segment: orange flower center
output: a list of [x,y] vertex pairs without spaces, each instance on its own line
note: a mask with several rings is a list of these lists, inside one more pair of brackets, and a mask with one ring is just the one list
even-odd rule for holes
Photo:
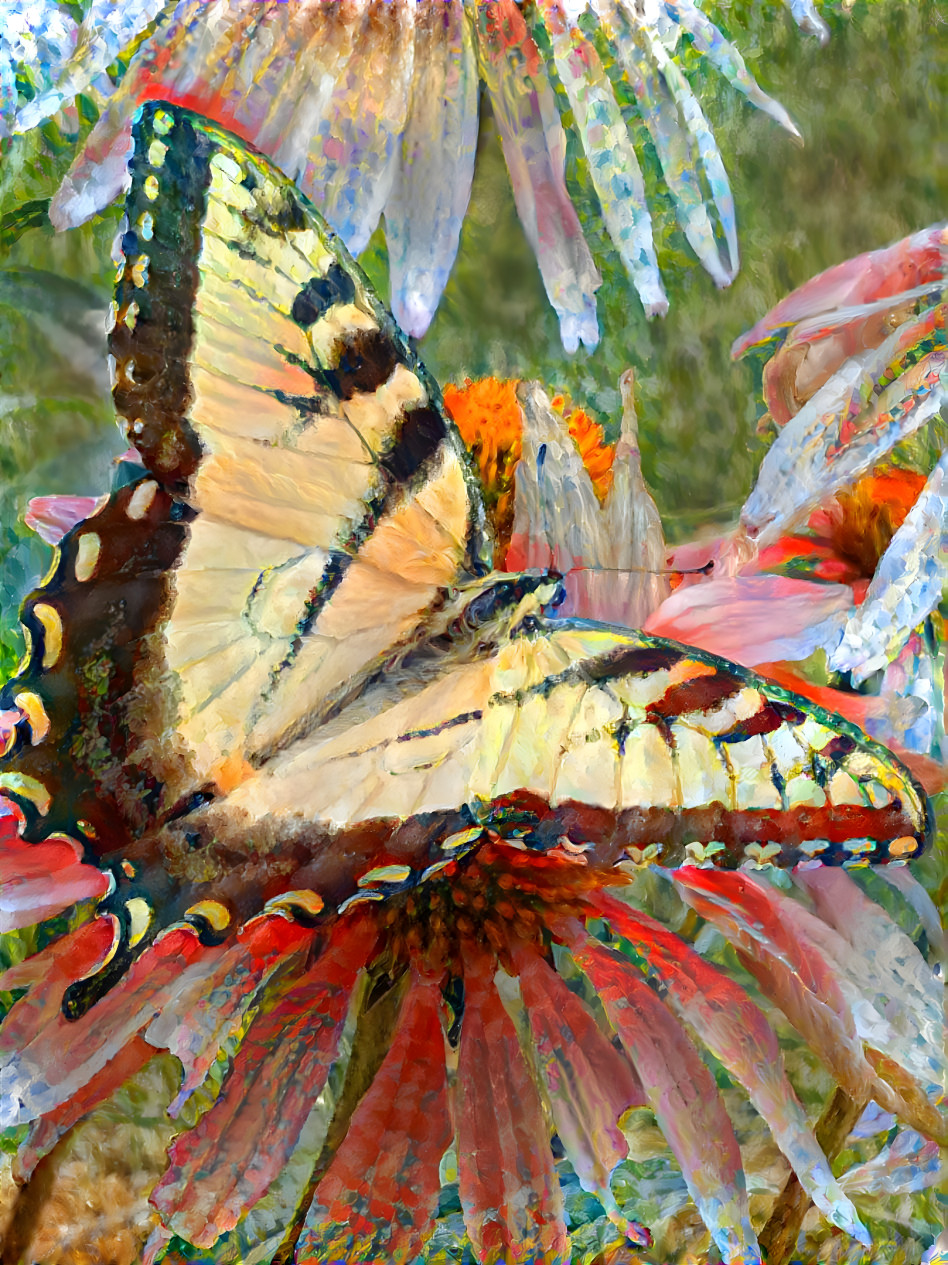
[[838,492],[827,513],[829,542],[840,557],[855,564],[864,577],[871,578],[892,537],[917,499],[925,481],[923,476],[905,469],[892,469],[886,472],[869,474],[857,482],[851,490]]
[[[502,559],[513,530],[515,471],[522,453],[522,415],[516,392],[518,380],[488,377],[474,381],[466,379],[463,386],[448,384],[444,390],[445,406],[476,463],[484,492],[487,511],[498,543],[498,558]],[[557,394],[551,401],[551,406],[563,419],[589,475],[600,502],[604,501],[612,485],[615,447],[604,442],[603,427],[580,408],[570,409],[565,395]]]

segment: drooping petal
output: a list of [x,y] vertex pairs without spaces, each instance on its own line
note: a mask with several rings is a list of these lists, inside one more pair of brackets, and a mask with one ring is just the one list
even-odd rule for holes
[[388,247],[393,315],[410,336],[422,337],[428,329],[454,262],[471,191],[478,128],[477,109],[478,85],[472,31],[464,13],[463,0],[449,0],[442,4],[420,5],[416,14],[414,68],[410,105],[391,190],[385,204],[385,228]]
[[337,1052],[355,980],[375,942],[362,923],[354,920],[351,925],[338,924],[329,947],[277,1002],[254,1019],[241,1045],[220,1095],[195,1128],[179,1136],[169,1152],[170,1165],[152,1195],[152,1201],[175,1231],[200,1246],[210,1247],[223,1233],[233,1228],[244,1211],[260,1199],[284,1165],[325,1082]]
[[155,1049],[140,1037],[135,1037],[83,1087],[55,1109],[32,1123],[26,1139],[17,1153],[15,1160],[15,1174],[18,1182],[26,1183],[39,1161],[51,1151],[61,1137],[84,1116],[100,1104],[125,1082],[138,1072],[155,1054]]
[[795,138],[800,139],[800,133],[782,105],[764,93],[748,70],[739,51],[691,0],[664,0],[666,10],[676,18],[682,27],[691,37],[696,48],[708,58],[734,88],[743,93],[758,109],[767,114]]
[[867,1234],[849,1200],[843,1195],[784,1071],[783,1061],[777,1039],[766,1019],[742,989],[656,921],[604,893],[594,893],[589,900],[618,934],[629,940],[668,990],[669,999],[716,1057],[727,1067],[746,1089],[754,1106],[766,1121],[776,1141],[815,1204],[835,1224],[860,1241],[868,1243]]
[[827,658],[828,666],[835,671],[852,673],[855,681],[860,682],[895,658],[913,629],[925,619],[940,602],[948,577],[948,455],[943,453],[918,499],[895,534],[878,565],[863,602],[848,619],[839,643]]
[[939,281],[865,304],[844,307],[827,314],[805,319],[793,327],[782,345],[765,365],[763,373],[763,394],[772,420],[779,426],[785,425],[826,381],[850,358],[862,355],[868,349],[880,346],[890,335],[894,326],[908,321],[919,301],[930,307],[940,299],[943,281]]
[[321,134],[322,144],[318,149],[311,148],[302,185],[354,255],[358,255],[369,243],[393,185],[403,130],[406,122],[414,59],[414,33],[415,0],[373,0],[361,38],[342,80],[338,84]]
[[146,1029],[147,1040],[155,1047],[167,1049],[181,1061],[184,1073],[178,1094],[169,1109],[169,1114],[176,1116],[185,1101],[203,1080],[225,1041],[239,1028],[256,994],[277,967],[313,942],[314,932],[280,915],[262,915],[240,930],[237,944],[227,948],[221,957],[207,960],[204,970],[193,975],[187,988],[178,995],[175,1006],[162,1012]]
[[110,874],[82,862],[82,849],[77,842],[65,835],[54,835],[36,844],[26,843],[19,839],[6,840],[0,847],[0,932],[27,927],[57,915],[78,901],[105,897],[114,883]]
[[809,34],[816,36],[821,44],[826,44],[830,36],[829,28],[818,12],[812,0],[783,0],[799,27]]
[[868,303],[899,294],[918,286],[941,281],[945,277],[948,242],[948,225],[938,224],[903,239],[886,248],[867,252],[827,269],[790,293],[733,344],[731,355],[737,358],[753,347],[767,341],[780,331],[808,318],[830,313],[840,308]]
[[668,302],[658,269],[643,177],[635,151],[612,87],[593,44],[567,18],[558,0],[545,0],[538,8],[550,39],[557,73],[568,97],[607,230],[639,294],[648,317],[667,313]]
[[372,1084],[355,1110],[346,1136],[318,1187],[296,1250],[297,1263],[348,1260],[407,1262],[416,1259],[437,1206],[440,1187],[439,1164],[451,1140],[441,994],[437,981],[417,975],[410,981],[390,1048]]
[[934,1185],[944,1174],[938,1144],[911,1130],[903,1130],[871,1160],[848,1169],[840,1178],[841,1185],[854,1195],[877,1194],[885,1196],[912,1193]]
[[899,891],[916,912],[924,929],[931,947],[943,962],[948,961],[948,939],[938,910],[928,892],[914,876],[909,868],[902,866],[884,866],[878,871],[883,879]]
[[[204,955],[214,956],[216,950],[204,948],[193,928],[176,926],[159,936],[140,956],[122,980],[77,1020],[67,1019],[60,1008],[64,989],[51,990],[47,979],[35,1020],[22,1033],[10,1025],[16,1006],[0,1031],[0,1047],[11,1052],[0,1074],[3,1095],[1,1111],[6,1123],[24,1123],[53,1110],[86,1084],[171,1001],[187,977],[187,968]],[[103,922],[113,932],[112,918],[98,919],[83,930]],[[59,995],[54,1014],[48,1003]]]
[[[736,261],[723,262],[706,206],[697,165],[698,157],[691,127],[700,125],[697,116],[692,110],[687,120],[665,75],[668,59],[648,23],[638,20],[631,6],[611,0],[600,0],[597,7],[615,48],[617,60],[627,75],[635,94],[639,112],[654,143],[666,182],[674,200],[680,225],[700,261],[719,287],[726,287],[733,279]],[[681,87],[673,73],[676,88]]]
[[714,1079],[677,1019],[629,963],[588,937],[576,922],[564,920],[554,927],[595,987],[610,1020],[646,1088],[648,1101],[681,1167],[686,1184],[724,1260],[735,1265],[751,1265],[761,1260],[749,1216],[746,1187],[739,1148]]
[[599,334],[594,293],[601,282],[566,187],[564,174],[566,143],[553,91],[539,53],[515,0],[487,0],[476,7],[479,63],[500,134],[519,217],[535,253],[547,295],[560,320],[561,336],[566,350],[575,351],[581,342],[591,350],[598,344]]
[[[871,401],[870,406],[853,418],[847,410],[866,380],[864,358],[851,359],[788,423],[763,459],[756,483],[742,510],[741,520],[745,531],[763,548],[791,528],[816,505],[837,490],[849,485],[887,454],[895,444],[908,437],[939,411],[948,394],[947,356],[943,346],[937,346],[903,372]],[[872,365],[883,371],[887,354],[884,346],[873,353]]]
[[832,967],[811,942],[795,932],[795,926],[781,918],[779,909],[769,899],[769,887],[748,874],[700,869],[688,865],[674,872],[675,885],[695,910],[720,930],[742,953],[742,958],[764,993],[777,1003],[849,1095],[859,1101],[869,1096],[874,1078],[857,1035],[855,1023]]
[[646,631],[698,646],[749,667],[775,660],[805,660],[815,649],[836,644],[851,604],[851,592],[845,585],[827,584],[770,575],[753,575],[716,579],[675,590],[645,622]]
[[552,1159],[549,1134],[538,1093],[523,1057],[515,1029],[494,984],[497,961],[472,941],[463,942],[464,1006],[454,1093],[460,1196],[466,1228],[479,1259],[502,1262],[520,1251],[525,1259],[564,1265],[569,1259],[569,1245],[564,1221],[563,1202]]
[[173,7],[169,0],[124,0],[120,6],[113,0],[93,0],[84,13],[72,54],[59,69],[53,84],[21,107],[17,114],[15,132],[25,132],[37,126],[86,89],[116,59],[126,46],[137,38],[157,16]]
[[94,511],[99,499],[92,497],[55,495],[31,498],[23,521],[48,544],[56,546],[65,534]]
[[[820,867],[795,872],[794,878],[813,901],[820,918],[838,933],[847,948],[844,967],[865,993],[880,1021],[861,1033],[865,1041],[886,1054],[926,1085],[940,1086],[945,1082],[948,1060],[945,1044],[943,987],[912,941],[901,931],[880,906],[866,896],[842,868]],[[858,1024],[860,1016],[859,1008],[854,1008]]]
[[616,1164],[627,1156],[628,1146],[616,1122],[631,1106],[645,1105],[644,1089],[631,1067],[602,1034],[585,1005],[533,948],[515,944],[511,949],[526,1012],[559,1138],[583,1188],[597,1196],[611,1219],[634,1242],[645,1245],[651,1241],[647,1231],[621,1216],[610,1188],[610,1175]]

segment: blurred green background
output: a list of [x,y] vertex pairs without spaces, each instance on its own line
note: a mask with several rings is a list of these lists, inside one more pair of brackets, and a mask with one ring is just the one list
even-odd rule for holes
[[[458,263],[421,353],[441,381],[491,373],[541,378],[608,422],[617,420],[617,375],[631,364],[636,370],[644,467],[672,540],[733,517],[750,487],[765,442],[757,436],[760,364],[730,362],[731,341],[787,291],[831,264],[944,218],[948,191],[945,129],[948,80],[948,10],[933,0],[869,0],[822,6],[833,36],[825,48],[799,31],[782,4],[721,1],[710,9],[765,88],[788,108],[807,141],[800,147],[689,51],[685,66],[719,141],[736,196],[743,262],[732,289],[720,293],[696,263],[678,229],[647,138],[640,136],[660,259],[672,307],[666,319],[650,323],[601,230],[581,157],[571,150],[568,174],[604,279],[598,298],[603,339],[597,351],[566,355],[515,212],[496,131],[485,109],[474,192]],[[44,569],[48,551],[17,522],[29,496],[45,493],[97,494],[107,489],[109,459],[124,446],[111,418],[105,357],[105,325],[114,269],[110,256],[119,214],[117,207],[80,229],[56,236],[44,221],[41,209],[73,155],[77,139],[52,125],[6,145],[0,169],[0,641],[7,664],[16,651],[17,601]],[[384,240],[379,232],[362,260],[384,295],[387,288]],[[79,136],[92,124],[95,110],[80,99]]]

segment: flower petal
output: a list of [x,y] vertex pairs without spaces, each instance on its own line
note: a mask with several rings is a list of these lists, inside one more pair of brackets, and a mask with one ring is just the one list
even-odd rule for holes
[[[762,548],[790,529],[823,499],[849,484],[935,415],[948,395],[948,354],[938,345],[886,386],[856,418],[849,417],[848,402],[855,399],[865,376],[864,358],[852,359],[819,390],[782,431],[765,456],[755,486],[742,509],[742,527]],[[883,371],[888,353],[885,344],[873,354],[872,365]]]
[[813,901],[820,919],[837,932],[843,943],[833,951],[846,959],[839,962],[869,1000],[876,1014],[876,1020],[854,1008],[857,1024],[864,1018],[863,1039],[902,1066],[924,1085],[942,1086],[948,1073],[948,1059],[944,1039],[943,988],[913,943],[875,902],[869,899],[842,869],[822,867],[795,871],[794,879]]
[[850,1096],[859,1101],[869,1096],[874,1078],[856,1033],[855,1022],[832,967],[811,942],[796,933],[795,924],[782,920],[780,909],[770,901],[770,887],[748,874],[700,869],[690,866],[677,870],[673,876],[676,887],[697,912],[719,929],[741,952],[742,959],[766,995],[776,1002]]
[[839,1188],[787,1077],[777,1039],[765,1017],[740,987],[699,956],[681,940],[652,919],[602,892],[591,895],[590,902],[619,935],[627,937],[668,991],[669,999],[706,1045],[746,1089],[754,1106],[767,1122],[776,1141],[815,1204],[836,1225],[868,1246],[868,1237],[852,1205]]
[[608,1016],[640,1077],[659,1124],[680,1165],[688,1188],[724,1260],[735,1265],[750,1265],[761,1261],[755,1235],[750,1223],[746,1187],[739,1148],[714,1079],[689,1040],[684,1028],[634,968],[617,954],[590,939],[575,922],[565,920],[554,929],[558,938],[563,937],[574,957],[594,985]]
[[604,225],[634,283],[648,316],[665,315],[669,306],[658,268],[643,177],[633,145],[612,88],[595,47],[573,23],[568,23],[558,0],[543,0],[538,9],[552,45],[555,68],[570,102],[574,120],[589,166],[590,176],[600,204]]
[[415,974],[409,984],[390,1048],[373,1082],[354,1112],[345,1138],[319,1184],[295,1253],[297,1263],[355,1260],[406,1262],[416,1259],[437,1207],[440,1185],[439,1164],[451,1140],[440,985],[436,981]]
[[[733,279],[737,264],[736,258],[724,263],[705,202],[697,166],[700,148],[695,142],[695,133],[703,131],[708,136],[706,123],[689,89],[679,102],[684,78],[669,69],[671,62],[647,21],[638,18],[634,8],[621,0],[599,0],[597,7],[610,40],[614,43],[617,60],[627,75],[635,94],[639,112],[653,141],[666,182],[675,202],[676,212],[681,228],[702,264],[719,287],[727,287]],[[716,193],[722,196],[722,218],[729,235],[733,227],[733,207],[728,211],[729,190],[726,198],[719,188]]]
[[170,1164],[151,1198],[170,1226],[198,1246],[208,1247],[235,1225],[244,1211],[258,1201],[281,1170],[294,1146],[335,1060],[356,977],[375,943],[361,922],[354,921],[350,926],[337,926],[333,941],[309,971],[299,977],[285,995],[255,1018],[241,1044],[219,1098],[194,1128],[178,1137],[169,1152]]
[[498,1261],[520,1253],[524,1259],[563,1265],[569,1260],[569,1244],[564,1221],[562,1196],[552,1160],[549,1135],[539,1095],[523,1057],[516,1031],[494,984],[497,961],[472,941],[463,942],[464,1004],[454,1096],[460,1194],[466,1228],[479,1260]]
[[[53,1110],[84,1086],[172,999],[186,977],[186,968],[204,955],[214,956],[216,950],[204,948],[192,927],[172,927],[146,948],[123,979],[77,1020],[66,1019],[60,1007],[65,986],[59,987],[61,976],[51,990],[48,979],[33,1021],[24,1032],[21,1025],[10,1025],[16,1006],[0,1031],[2,1048],[12,1050],[0,1075],[3,1097],[1,1111],[5,1123],[24,1123]],[[106,933],[97,926],[103,922],[112,936],[112,918],[97,920],[82,930],[94,927],[99,941]],[[70,979],[87,974],[79,970]],[[49,1002],[56,1001],[54,1013]]]
[[643,1228],[621,1216],[610,1188],[610,1174],[617,1163],[628,1155],[628,1146],[616,1122],[630,1107],[645,1104],[643,1086],[628,1063],[601,1033],[588,1009],[532,946],[511,945],[513,963],[518,974],[523,1002],[536,1047],[538,1061],[552,1109],[556,1131],[583,1189],[597,1195],[610,1218],[633,1242],[646,1246],[652,1240]]
[[594,294],[601,282],[566,187],[564,174],[566,142],[552,87],[520,9],[512,0],[488,0],[476,6],[479,62],[499,131],[519,215],[527,237],[535,251],[546,292],[559,318],[564,348],[574,352],[581,342],[591,350],[600,340]]
[[65,534],[94,511],[98,503],[98,498],[92,497],[55,495],[30,499],[23,521],[48,544],[56,546]]
[[731,357],[738,358],[752,348],[771,339],[782,330],[808,318],[830,313],[840,308],[855,306],[894,296],[918,286],[942,282],[945,269],[945,252],[948,245],[948,225],[938,224],[902,239],[888,247],[864,253],[825,270],[790,293],[733,344]]
[[178,994],[174,1007],[166,1008],[146,1029],[146,1037],[153,1047],[167,1049],[181,1061],[185,1073],[178,1094],[169,1108],[169,1115],[176,1116],[192,1092],[201,1084],[223,1044],[240,1026],[258,991],[281,964],[313,942],[314,932],[281,916],[263,915],[241,930],[239,943],[226,949],[222,956],[207,960],[203,969],[191,975],[187,986]]
[[[943,589],[948,581],[948,452],[940,458],[918,499],[895,534],[878,565],[863,602],[848,619],[839,643],[828,657],[828,665],[833,671],[851,672],[857,684],[896,658],[912,630],[925,619],[941,601]],[[946,396],[948,392],[948,377],[946,373]]]
[[417,0],[372,0],[366,24],[343,78],[338,83],[320,132],[321,146],[311,145],[304,178],[300,182],[354,256],[364,250],[378,222],[394,182],[401,135],[407,119],[414,58],[414,19]]
[[15,1172],[17,1183],[26,1183],[40,1160],[51,1151],[58,1141],[70,1128],[107,1098],[120,1086],[139,1071],[155,1054],[155,1049],[140,1037],[135,1037],[109,1062],[80,1089],[58,1107],[32,1123],[26,1139],[17,1153],[15,1160]]
[[409,109],[392,187],[385,204],[386,237],[388,246],[393,314],[401,327],[411,336],[422,337],[428,329],[454,262],[471,191],[478,129],[477,107],[478,82],[471,27],[464,14],[463,0],[449,0],[441,5],[419,5],[415,25],[414,75]]
[[747,68],[742,56],[735,46],[726,39],[710,19],[690,0],[664,0],[666,10],[676,18],[684,30],[691,36],[695,46],[724,76],[733,87],[744,94],[756,107],[772,118],[795,138],[800,140],[800,133],[782,105],[763,92]]
[[851,604],[850,590],[845,586],[767,575],[756,575],[714,579],[675,590],[645,622],[644,630],[706,649],[748,667],[774,660],[803,660],[820,647],[835,644]]

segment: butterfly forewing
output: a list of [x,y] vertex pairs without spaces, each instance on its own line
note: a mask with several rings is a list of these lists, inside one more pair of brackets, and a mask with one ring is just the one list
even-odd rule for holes
[[148,105],[138,119],[114,332],[115,402],[154,482],[176,494],[195,516],[175,567],[162,632],[165,666],[178,701],[177,735],[196,782],[215,777],[226,763],[259,760],[300,730],[312,727],[426,622],[451,586],[483,571],[489,551],[464,449],[442,410],[436,387],[322,220],[284,177],[228,136],[183,111]]

